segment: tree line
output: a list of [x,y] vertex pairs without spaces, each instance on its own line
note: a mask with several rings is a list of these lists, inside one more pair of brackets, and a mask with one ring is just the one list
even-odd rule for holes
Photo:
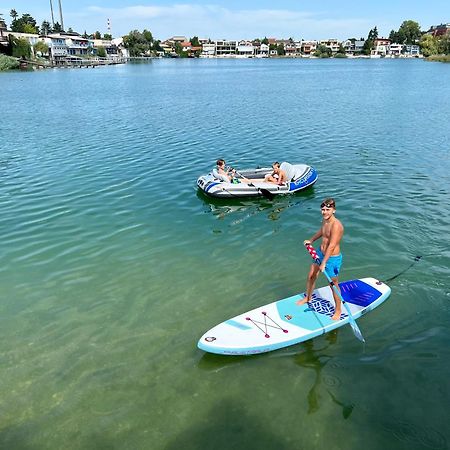
[[[391,30],[389,36],[390,42],[406,45],[419,45],[425,57],[440,54],[450,55],[450,34],[436,37],[421,31],[419,23],[412,20],[405,20],[400,26],[398,30]],[[162,51],[161,41],[155,39],[149,30],[145,29],[142,32],[135,30],[129,32],[123,39],[124,46],[128,49],[130,56],[150,56]],[[13,9],[9,12],[12,20],[10,29],[15,32],[38,34],[46,35],[64,31],[57,21],[53,26],[45,19],[39,27],[34,17],[27,13],[20,15]],[[15,56],[29,57],[31,50],[25,40],[11,39],[9,53]],[[361,53],[369,56],[373,49],[375,41],[378,37],[378,30],[376,26],[369,31],[366,39],[360,38],[364,42]],[[101,39],[109,40],[113,37],[107,33],[103,35],[98,31],[88,34],[85,30],[82,36],[89,39]],[[319,45],[313,54],[318,57],[328,57],[332,56],[331,50],[323,45]],[[270,51],[276,51],[279,56],[285,55],[286,51],[283,43],[270,43]],[[191,56],[198,56],[200,52],[200,45],[197,36],[193,36],[190,40],[192,46],[198,49],[190,53]],[[184,57],[189,53],[184,51],[180,43],[176,43],[174,50],[177,56]],[[35,51],[45,54],[48,50],[45,43],[40,43]],[[341,45],[335,56],[345,57],[345,49]],[[265,38],[256,40],[263,44],[269,44],[269,39]],[[68,32],[74,32],[69,27]],[[354,42],[356,38],[349,39]],[[295,42],[290,37],[290,41]]]

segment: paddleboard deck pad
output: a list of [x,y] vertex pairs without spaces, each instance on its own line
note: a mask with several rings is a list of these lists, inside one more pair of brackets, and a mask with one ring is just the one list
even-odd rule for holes
[[[335,304],[330,286],[325,286],[314,291],[310,302],[302,305],[296,305],[297,301],[304,297],[304,294],[298,294],[255,309],[227,320],[207,331],[199,340],[198,346],[201,350],[212,353],[227,355],[248,355],[268,352],[299,343],[313,338],[345,325],[349,322],[346,308],[342,306],[342,312],[340,320],[332,320],[335,308]],[[391,290],[386,284],[373,278],[364,278],[343,282],[339,284],[342,296],[350,310],[355,320],[380,305],[389,297]]]

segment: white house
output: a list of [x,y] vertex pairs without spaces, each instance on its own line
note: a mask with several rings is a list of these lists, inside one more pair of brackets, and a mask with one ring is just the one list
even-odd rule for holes
[[239,41],[236,48],[236,57],[243,58],[250,58],[254,56],[255,50],[255,49],[252,43],[248,41]]

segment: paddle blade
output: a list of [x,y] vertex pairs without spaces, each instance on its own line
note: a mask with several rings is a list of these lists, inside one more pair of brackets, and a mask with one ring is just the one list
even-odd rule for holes
[[365,340],[359,328],[356,323],[356,322],[352,317],[349,321],[350,324],[353,332],[356,338],[362,342],[365,343]]
[[350,310],[346,303],[343,299],[340,293],[336,288],[337,287],[333,286],[334,290],[338,294],[340,298],[342,303],[347,311],[349,320],[349,323],[356,338],[365,344],[365,340],[355,320],[352,315]]
[[274,196],[269,190],[261,188],[258,188],[262,195],[269,200],[273,200]]

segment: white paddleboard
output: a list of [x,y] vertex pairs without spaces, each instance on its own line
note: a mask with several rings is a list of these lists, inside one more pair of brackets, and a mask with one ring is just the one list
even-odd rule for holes
[[[331,288],[327,286],[314,290],[311,302],[300,306],[295,303],[305,295],[298,294],[255,309],[223,322],[206,332],[199,340],[198,347],[207,352],[228,355],[249,355],[267,352],[302,342],[323,334],[347,324],[349,320],[346,310],[343,306],[340,320],[331,320],[334,313],[334,301]],[[386,284],[373,278],[365,278],[339,283],[342,295],[355,320],[381,304],[389,297],[391,290]]]

